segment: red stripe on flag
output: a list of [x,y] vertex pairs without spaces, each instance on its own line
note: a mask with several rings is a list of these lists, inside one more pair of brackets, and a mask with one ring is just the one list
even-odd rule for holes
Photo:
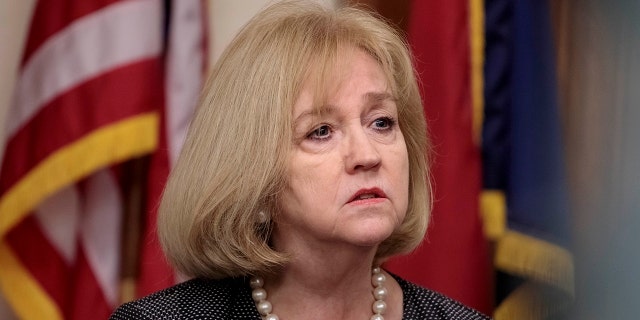
[[60,308],[66,304],[68,295],[68,285],[71,279],[71,268],[43,233],[34,215],[31,214],[9,232],[6,237],[6,241],[25,267],[40,284]]
[[7,241],[24,266],[41,285],[60,308],[68,319],[102,319],[107,318],[113,307],[108,305],[100,287],[85,256],[83,248],[79,249],[77,259],[73,267],[68,265],[42,232],[38,222],[33,215],[29,216],[7,234]]
[[157,109],[164,102],[160,89],[162,85],[161,59],[150,59],[119,68],[82,83],[81,85],[59,96],[45,107],[13,136],[7,143],[5,156],[0,173],[0,194],[3,194],[37,164],[64,146],[103,126],[128,117]]
[[109,306],[101,288],[98,284],[91,267],[87,260],[85,253],[84,248],[80,246],[74,272],[73,287],[71,289],[70,299],[65,309],[65,318],[74,320],[95,319],[107,319],[113,309],[113,306]]
[[41,0],[36,3],[33,15],[29,33],[23,55],[21,65],[24,65],[38,48],[53,35],[66,27],[77,19],[99,10],[111,4],[123,0],[106,0],[78,1],[56,0]]

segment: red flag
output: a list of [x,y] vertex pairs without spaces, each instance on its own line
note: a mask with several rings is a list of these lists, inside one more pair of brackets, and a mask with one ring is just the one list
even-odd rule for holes
[[28,319],[105,319],[118,302],[118,275],[120,259],[120,222],[122,215],[122,196],[120,186],[120,171],[114,165],[155,150],[158,144],[159,108],[163,103],[162,91],[163,11],[162,2],[158,0],[83,0],[71,1],[50,0],[37,2],[33,16],[11,107],[7,115],[7,144],[0,174],[0,285],[2,292],[18,317]]
[[152,156],[149,170],[146,209],[142,247],[140,253],[140,265],[137,283],[137,296],[142,296],[174,284],[176,279],[161,250],[156,233],[156,220],[158,203],[171,167],[175,161],[180,150],[201,89],[206,68],[206,18],[203,0],[182,0],[171,2],[171,17],[169,21],[168,49],[165,88],[166,103],[162,113],[162,123],[160,135],[160,147]]
[[479,211],[479,198],[482,186],[480,149],[474,137],[474,111],[472,97],[471,45],[469,0],[439,1],[435,0],[429,1],[413,1],[409,23],[409,41],[415,57],[417,71],[421,81],[422,96],[433,150],[431,157],[431,169],[433,174],[434,204],[429,230],[422,246],[410,256],[394,259],[387,265],[391,270],[415,282],[447,295],[487,314],[491,314],[493,301],[491,261],[487,243],[484,236]]

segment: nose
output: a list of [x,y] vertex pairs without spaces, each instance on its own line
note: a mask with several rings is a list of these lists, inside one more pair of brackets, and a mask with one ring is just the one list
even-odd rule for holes
[[367,135],[364,128],[360,128],[355,130],[351,130],[345,144],[346,151],[345,152],[345,163],[347,172],[354,173],[363,170],[368,170],[376,168],[380,165],[381,161],[380,153],[377,148],[376,143],[372,138]]

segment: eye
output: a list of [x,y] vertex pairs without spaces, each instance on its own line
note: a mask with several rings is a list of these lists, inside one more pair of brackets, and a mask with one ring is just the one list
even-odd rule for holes
[[382,117],[374,120],[373,125],[375,130],[382,130],[382,131],[391,129],[394,125],[395,124],[395,120],[393,118],[389,117]]
[[328,125],[321,125],[307,135],[307,138],[314,140],[324,140],[329,138],[331,134],[331,127]]

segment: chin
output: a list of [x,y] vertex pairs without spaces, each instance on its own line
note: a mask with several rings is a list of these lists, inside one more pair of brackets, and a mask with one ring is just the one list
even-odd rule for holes
[[393,232],[394,228],[390,227],[386,228],[382,228],[379,226],[372,228],[367,229],[364,225],[358,232],[354,232],[354,237],[352,240],[354,243],[360,246],[377,246],[391,236]]
[[343,220],[339,232],[344,240],[355,245],[362,246],[377,246],[391,236],[398,227],[400,223],[397,218],[399,217],[389,212],[366,216],[362,215],[356,217],[355,219]]

